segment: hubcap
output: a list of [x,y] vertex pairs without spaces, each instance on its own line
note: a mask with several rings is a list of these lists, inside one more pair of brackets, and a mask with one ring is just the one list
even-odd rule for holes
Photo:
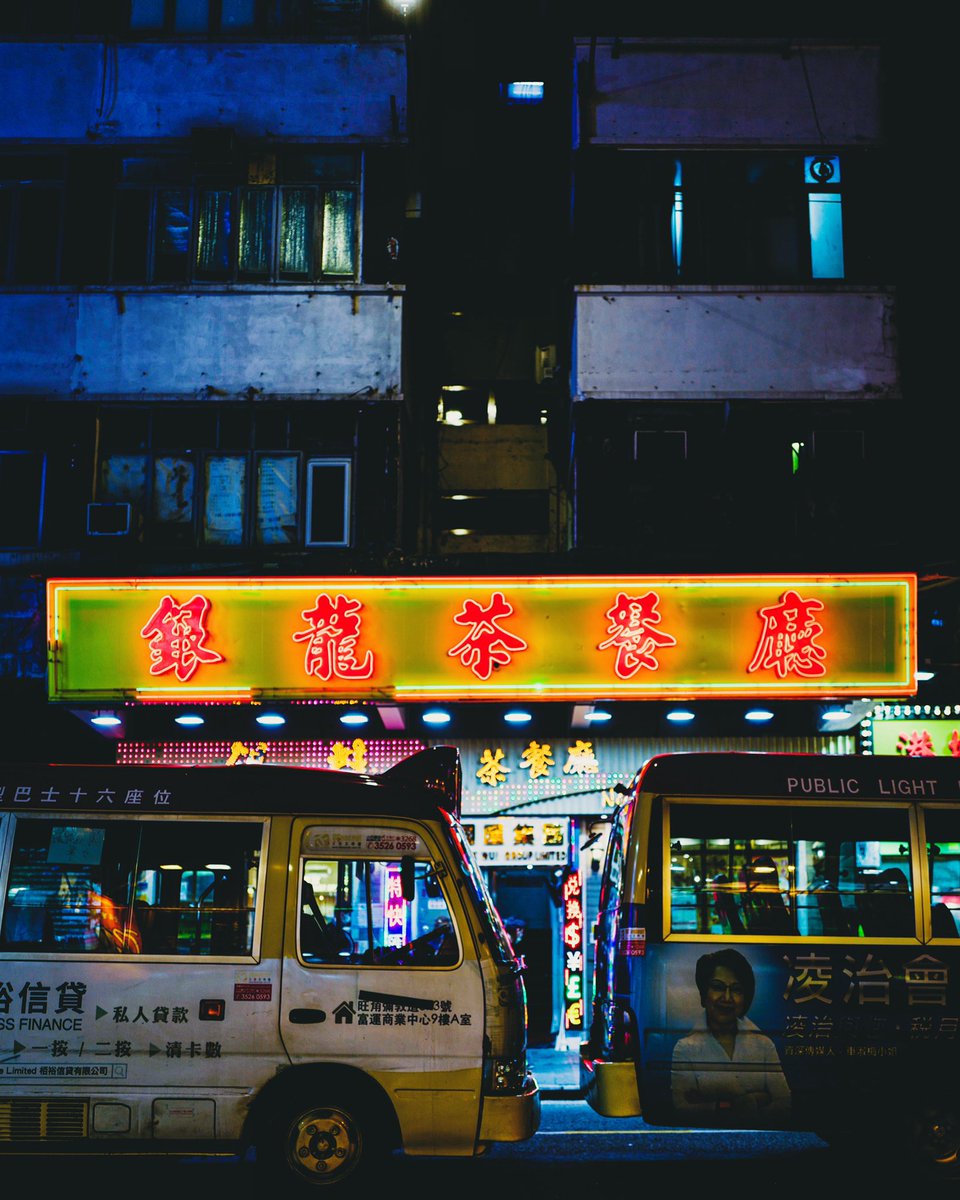
[[362,1144],[360,1130],[348,1113],[334,1107],[318,1107],[304,1112],[291,1127],[287,1153],[291,1165],[300,1176],[314,1184],[324,1184],[338,1181],[353,1170],[359,1160]]

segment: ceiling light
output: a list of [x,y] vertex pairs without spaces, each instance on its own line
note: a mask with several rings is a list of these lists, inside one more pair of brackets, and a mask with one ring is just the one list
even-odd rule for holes
[[348,712],[340,716],[339,720],[341,724],[348,726],[361,726],[368,723],[369,718],[365,713],[359,712]]
[[825,711],[822,715],[823,721],[835,721],[846,720],[851,717],[851,713],[845,709],[833,709]]
[[202,716],[195,714],[181,714],[175,718],[175,723],[181,726],[188,727],[203,725],[205,722]]
[[529,712],[522,710],[510,710],[504,714],[504,720],[509,723],[514,724],[525,724],[532,720],[532,716]]
[[100,727],[115,727],[122,723],[121,718],[112,714],[100,714],[91,718],[91,724]]
[[451,716],[447,711],[436,709],[426,710],[422,715],[422,720],[426,723],[432,725],[444,725],[450,722]]
[[935,677],[935,672],[928,670],[918,670],[915,677],[918,682],[923,682],[931,680]]
[[605,710],[594,710],[594,711],[586,713],[584,719],[588,722],[592,722],[601,723],[606,722],[612,719],[612,714]]
[[275,713],[265,713],[256,717],[257,723],[263,726],[273,727],[285,725],[286,720],[282,715]]
[[695,714],[687,710],[672,710],[666,714],[666,720],[676,723],[685,723],[695,719]]
[[765,722],[773,719],[774,713],[765,709],[751,709],[745,713],[745,719],[752,722]]

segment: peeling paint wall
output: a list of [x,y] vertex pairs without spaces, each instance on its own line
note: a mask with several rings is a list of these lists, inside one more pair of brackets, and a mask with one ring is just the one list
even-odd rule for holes
[[198,395],[211,388],[231,395],[253,389],[266,395],[349,396],[370,388],[378,396],[400,395],[402,295],[398,291],[357,286],[348,290],[315,288],[219,293],[84,292],[77,294],[0,294],[0,392],[54,395],[76,393],[95,395]]
[[194,128],[230,127],[244,136],[320,140],[394,141],[405,133],[406,67],[402,41],[353,44],[193,44],[4,43],[0,41],[0,76],[4,81],[4,101],[0,109],[0,137],[19,140],[100,141],[187,137]]
[[724,289],[613,287],[580,291],[577,295],[573,392],[575,399],[768,398],[861,398],[899,395],[899,382],[893,329],[893,299],[883,291],[804,292],[773,288],[758,292]]

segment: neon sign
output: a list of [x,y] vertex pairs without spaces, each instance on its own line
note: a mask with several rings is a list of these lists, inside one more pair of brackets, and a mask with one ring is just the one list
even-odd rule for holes
[[582,1030],[584,1026],[584,965],[583,942],[584,915],[582,901],[582,878],[579,870],[571,869],[564,877],[562,892],[563,906],[564,985],[564,1026],[566,1030]]
[[[389,700],[663,698],[905,696],[916,693],[916,575],[802,576],[710,576],[706,577],[581,577],[261,578],[49,580],[48,589],[49,698],[66,701],[309,698]],[[547,765],[530,758],[530,776]]]
[[399,948],[408,942],[407,931],[408,906],[402,894],[401,868],[396,862],[387,864],[385,879],[386,893],[384,900],[384,914],[385,928],[384,945],[388,948]]

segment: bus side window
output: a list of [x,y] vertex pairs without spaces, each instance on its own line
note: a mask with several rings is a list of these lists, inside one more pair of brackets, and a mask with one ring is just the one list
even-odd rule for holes
[[303,860],[299,918],[300,955],[307,964],[329,964],[389,966],[451,966],[459,962],[459,947],[453,921],[433,865],[419,860],[414,865],[412,898],[403,897],[401,861],[330,859],[307,859]]
[[256,886],[263,826],[252,822],[171,822],[156,820],[41,820],[25,817],[17,819],[0,939],[1,949],[54,951],[67,954],[244,955],[252,952]]
[[743,803],[705,805],[673,801],[669,806],[671,931],[726,936],[757,934],[765,936],[916,937],[915,911],[910,871],[909,821],[906,808],[873,809],[866,806],[798,805],[791,808]]
[[937,809],[924,807],[923,811],[926,828],[927,846],[927,858],[931,899],[931,933],[934,938],[955,938],[960,936],[960,809]]

